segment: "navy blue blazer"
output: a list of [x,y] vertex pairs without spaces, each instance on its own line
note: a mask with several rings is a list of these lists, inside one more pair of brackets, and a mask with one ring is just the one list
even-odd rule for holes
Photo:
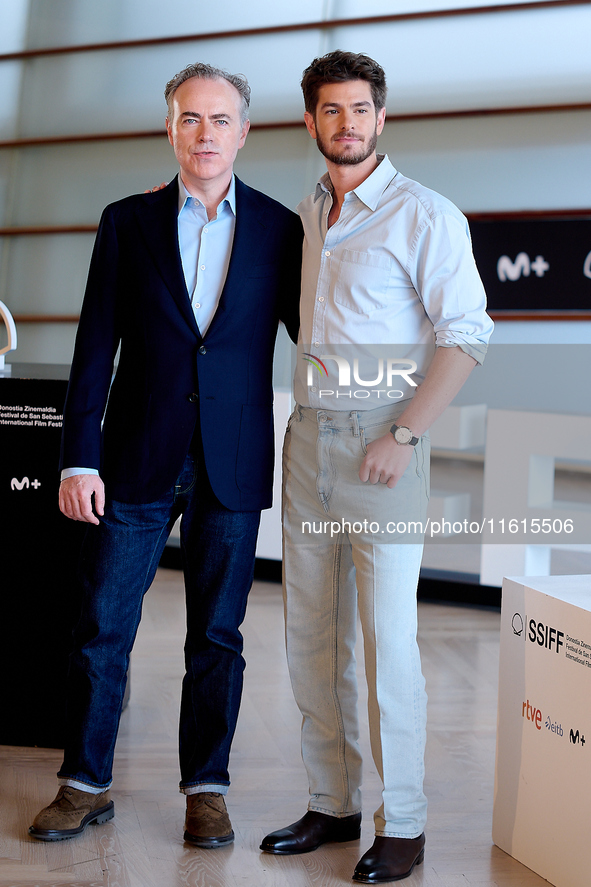
[[[178,244],[178,184],[176,179],[160,192],[130,196],[105,208],[94,247],[77,336],[64,416],[61,467],[98,468],[110,498],[131,503],[148,503],[161,497],[174,483],[182,467],[199,419],[207,477],[219,501],[230,510],[257,510],[271,506],[274,455],[272,370],[274,346],[279,319],[284,321],[294,342],[298,331],[302,233],[299,217],[282,205],[236,179],[236,224],[231,258],[218,309],[204,338],[198,330],[184,279]],[[121,346],[117,372],[111,386],[114,357]]]

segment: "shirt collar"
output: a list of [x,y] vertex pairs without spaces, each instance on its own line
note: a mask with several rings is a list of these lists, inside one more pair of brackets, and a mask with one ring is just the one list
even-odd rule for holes
[[[236,215],[236,201],[235,178],[234,173],[231,178],[229,189],[226,195],[219,205],[221,207],[226,201],[235,217]],[[178,201],[178,214],[180,215],[188,199],[193,199],[193,197],[186,188],[179,172],[178,179],[178,188],[179,192]]]
[[[375,211],[385,190],[397,173],[397,171],[390,162],[388,156],[383,154],[377,154],[378,166],[359,186],[353,190],[357,197],[371,210]],[[322,177],[317,184],[314,198],[316,202],[325,193],[332,194],[333,188],[328,171]]]

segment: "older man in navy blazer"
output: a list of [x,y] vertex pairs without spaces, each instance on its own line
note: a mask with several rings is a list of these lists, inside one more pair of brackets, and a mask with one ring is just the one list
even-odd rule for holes
[[[249,87],[244,79],[198,63],[188,67],[167,84],[167,132],[180,166],[180,176],[161,191],[129,197],[107,207],[100,222],[81,316],[64,417],[60,508],[69,518],[89,522],[80,568],[82,616],[75,632],[70,671],[67,740],[56,800],[37,815],[29,833],[44,841],[61,840],[81,833],[90,822],[103,823],[115,815],[109,792],[114,751],[131,649],[140,619],[143,596],[152,582],[167,536],[179,515],[187,603],[186,672],[183,683],[180,720],[180,790],[188,796],[185,839],[203,848],[225,846],[234,836],[223,798],[229,786],[228,759],[240,703],[243,667],[241,625],[252,580],[260,510],[270,506],[273,464],[272,359],[278,322],[283,319],[293,339],[297,333],[302,234],[298,217],[273,200],[241,183],[233,174],[233,163],[248,134]],[[118,368],[111,386],[114,361],[119,348]]]

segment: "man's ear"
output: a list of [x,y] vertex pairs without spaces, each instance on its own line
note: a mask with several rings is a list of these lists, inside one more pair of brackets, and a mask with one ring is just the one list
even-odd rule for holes
[[250,127],[250,120],[248,118],[242,126],[241,136],[238,147],[239,149],[243,147],[245,143]]
[[386,109],[384,106],[378,113],[376,123],[376,131],[379,136],[382,132],[385,125]]
[[311,137],[314,139],[317,137],[315,123],[313,115],[306,111],[304,115],[304,118],[307,129]]
[[165,124],[169,142],[173,146],[172,129],[171,124],[168,117],[166,117],[165,120]]

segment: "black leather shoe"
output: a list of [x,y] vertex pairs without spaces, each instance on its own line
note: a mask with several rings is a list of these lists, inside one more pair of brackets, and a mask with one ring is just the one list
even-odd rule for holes
[[365,883],[376,884],[401,880],[411,875],[415,865],[420,865],[424,859],[425,837],[423,833],[419,838],[411,839],[392,837],[376,837],[373,846],[366,852],[357,865],[353,875],[353,880]]
[[333,842],[345,842],[360,838],[361,824],[361,813],[355,814],[340,818],[314,811],[308,811],[303,818],[283,829],[273,832],[265,837],[259,848],[263,851],[276,854],[300,854],[315,850],[324,843]]

